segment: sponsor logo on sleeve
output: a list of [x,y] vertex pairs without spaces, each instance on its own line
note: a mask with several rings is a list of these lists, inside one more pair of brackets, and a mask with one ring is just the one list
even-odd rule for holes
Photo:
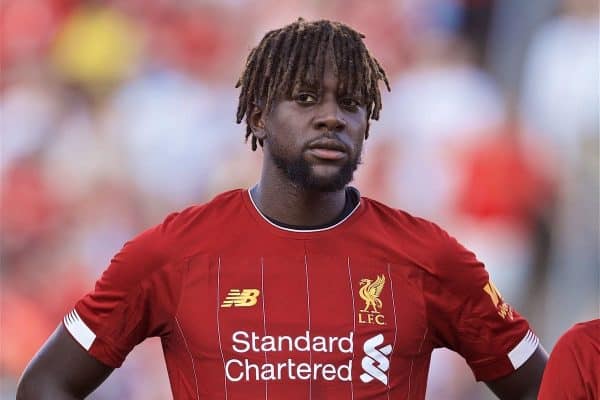
[[513,320],[513,312],[511,307],[509,304],[505,303],[500,293],[493,283],[490,280],[483,288],[484,292],[488,294],[492,302],[496,308],[498,314],[504,319]]
[[235,307],[250,307],[256,305],[259,294],[260,296],[260,291],[257,289],[231,289],[227,295],[221,306],[222,308]]
[[388,344],[383,346],[384,337],[381,333],[365,341],[363,348],[365,355],[362,359],[361,365],[364,371],[360,376],[361,382],[368,383],[376,380],[387,386],[388,380],[386,372],[388,371],[390,363],[388,357],[392,351],[392,346]]
[[358,315],[360,324],[366,324],[385,325],[384,316],[380,311],[383,305],[380,296],[385,284],[385,275],[378,275],[375,280],[365,278],[361,279],[359,293],[360,298],[365,302],[365,306],[359,311]]

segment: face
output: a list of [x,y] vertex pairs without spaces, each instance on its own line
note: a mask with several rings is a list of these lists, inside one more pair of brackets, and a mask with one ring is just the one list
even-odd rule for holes
[[307,87],[296,88],[290,99],[282,99],[275,103],[271,112],[266,115],[262,115],[254,134],[264,140],[264,148],[265,162],[270,163],[288,180],[304,189],[328,192],[341,190],[352,180],[353,174],[360,162],[362,147],[367,127],[366,108],[356,99],[338,93],[338,80],[329,65],[325,70],[320,91]]

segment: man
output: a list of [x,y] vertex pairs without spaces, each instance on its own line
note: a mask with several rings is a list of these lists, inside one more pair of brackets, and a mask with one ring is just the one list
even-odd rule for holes
[[600,318],[575,325],[558,340],[552,352],[544,373],[538,399],[543,400],[597,400],[600,393]]
[[255,151],[261,145],[264,155],[260,182],[253,189],[225,192],[206,204],[169,215],[164,222],[125,244],[97,283],[93,291],[80,300],[28,366],[19,385],[19,399],[81,399],[96,388],[121,363],[132,348],[149,336],[160,336],[175,399],[333,399],[424,398],[430,355],[434,348],[444,346],[463,354],[478,379],[485,381],[500,398],[513,400],[536,395],[547,356],[525,320],[504,302],[479,261],[436,225],[360,196],[357,190],[347,186],[360,160],[363,142],[369,132],[369,119],[377,119],[381,108],[379,81],[388,82],[384,70],[365,48],[362,35],[342,24],[328,21],[308,22],[301,20],[268,33],[251,52],[238,85],[241,89],[237,120],[247,120],[246,136]]

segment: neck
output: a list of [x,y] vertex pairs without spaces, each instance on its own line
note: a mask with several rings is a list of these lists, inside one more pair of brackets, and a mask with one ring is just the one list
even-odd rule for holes
[[304,189],[290,181],[280,173],[268,173],[263,169],[260,181],[251,191],[253,200],[261,212],[268,217],[275,220],[289,225],[302,226],[316,226],[326,224],[333,220],[343,212],[346,199],[345,189],[333,192],[324,192]]

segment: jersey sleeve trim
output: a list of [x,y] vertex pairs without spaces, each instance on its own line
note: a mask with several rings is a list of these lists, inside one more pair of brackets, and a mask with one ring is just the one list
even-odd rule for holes
[[539,344],[539,338],[529,329],[524,338],[508,353],[508,357],[510,360],[512,365],[515,370],[522,366],[533,354],[537,348]]
[[78,314],[76,310],[72,310],[71,312],[64,317],[63,321],[65,326],[68,331],[79,344],[88,352],[93,343],[96,338],[96,334],[88,327]]

